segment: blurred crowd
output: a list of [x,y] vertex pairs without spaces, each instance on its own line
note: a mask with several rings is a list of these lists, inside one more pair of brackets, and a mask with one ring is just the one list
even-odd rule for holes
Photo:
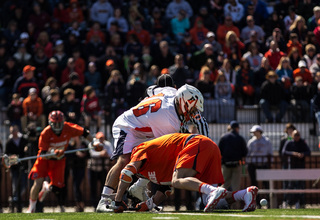
[[[247,0],[220,0],[200,1],[170,0],[154,1],[132,0],[128,1],[86,0],[72,0],[68,1],[56,0],[9,0],[1,2],[0,61],[0,94],[1,106],[9,108],[8,114],[11,124],[18,124],[25,133],[28,121],[37,121],[38,126],[43,127],[46,123],[46,117],[52,109],[62,110],[70,121],[81,121],[88,127],[93,120],[99,129],[104,116],[113,120],[125,110],[136,104],[140,98],[144,96],[145,88],[154,84],[157,77],[161,74],[170,74],[178,88],[186,83],[196,86],[203,94],[206,100],[205,116],[209,122],[228,122],[233,119],[235,106],[260,104],[265,114],[266,122],[280,122],[289,106],[296,108],[295,121],[308,121],[312,116],[301,112],[310,112],[310,101],[317,92],[317,85],[320,80],[320,10],[319,1],[306,0],[302,1],[285,0],[277,1]],[[280,110],[274,118],[271,113],[274,106]]]

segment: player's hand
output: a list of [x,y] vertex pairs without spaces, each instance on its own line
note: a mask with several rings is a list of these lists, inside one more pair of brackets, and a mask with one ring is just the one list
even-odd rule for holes
[[146,202],[147,201],[140,203],[136,205],[136,211],[139,212],[144,212],[149,211],[149,209]]
[[57,155],[55,157],[59,160],[63,158],[64,156],[64,152],[66,152],[62,149],[56,149],[55,151],[54,149],[54,153]]
[[124,201],[120,201],[120,202],[115,201],[115,205],[114,212],[117,213],[121,213],[126,210],[128,209],[128,208],[125,202]]

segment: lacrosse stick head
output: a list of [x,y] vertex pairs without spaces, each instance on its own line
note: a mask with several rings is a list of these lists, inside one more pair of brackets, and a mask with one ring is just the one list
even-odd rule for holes
[[7,169],[8,169],[13,165],[18,163],[19,161],[18,162],[18,157],[15,155],[7,156],[9,155],[4,154],[2,158],[2,165]]

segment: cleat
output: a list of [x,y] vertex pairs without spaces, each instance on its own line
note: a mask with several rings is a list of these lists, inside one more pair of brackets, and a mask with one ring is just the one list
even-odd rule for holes
[[218,188],[212,191],[208,196],[208,201],[206,207],[204,208],[204,212],[212,212],[216,207],[220,199],[224,198],[227,194],[227,190],[223,188],[219,187]]
[[135,184],[133,184],[128,190],[129,195],[133,197],[137,198],[141,201],[143,201],[141,202],[145,201],[149,199],[148,193],[148,190],[146,186],[140,187],[142,186],[138,186]]
[[[105,195],[106,197],[101,198],[96,208],[96,212],[99,213],[107,213],[112,212],[115,210],[108,208],[112,200],[110,197],[112,195]],[[113,197],[114,199],[114,195],[113,193]]]
[[244,212],[248,212],[255,211],[256,207],[256,198],[259,188],[255,186],[251,186],[247,188],[247,191],[245,195],[244,194],[244,199],[245,205],[242,211]]
[[43,202],[43,201],[48,193],[50,192],[50,185],[47,181],[43,181],[42,188],[40,192],[39,193],[38,198],[39,202]]
[[31,209],[31,207],[29,206],[26,212],[27,213],[35,213],[35,208]]

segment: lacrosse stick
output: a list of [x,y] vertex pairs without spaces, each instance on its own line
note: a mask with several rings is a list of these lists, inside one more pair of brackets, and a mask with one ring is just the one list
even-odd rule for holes
[[[58,155],[57,154],[53,152],[51,153],[44,154],[42,155],[38,155],[21,158],[19,158],[15,155],[9,156],[5,154],[2,157],[2,162],[3,166],[7,169],[11,167],[11,166],[19,163],[23,161],[41,158],[45,158],[54,156]],[[64,154],[69,154],[74,153],[80,151],[87,151],[91,149],[95,150],[100,151],[104,148],[98,143],[94,143],[93,145],[94,145],[93,147],[83,148],[65,151]]]
[[320,177],[317,179],[316,180],[312,185],[313,188],[315,188],[320,180]]

